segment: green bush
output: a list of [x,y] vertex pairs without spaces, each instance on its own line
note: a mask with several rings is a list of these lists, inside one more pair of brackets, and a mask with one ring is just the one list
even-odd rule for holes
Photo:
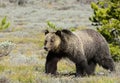
[[[48,25],[47,29],[50,30],[51,30],[55,31],[65,29],[63,27],[59,27],[50,21],[47,21],[47,25]],[[70,27],[66,29],[69,29],[71,31],[82,30],[80,29],[85,29],[87,27]]]
[[0,31],[2,31],[8,28],[9,28],[10,23],[8,22],[7,21],[7,17],[5,16],[0,22]]
[[120,61],[120,47],[116,45],[110,44],[110,49],[112,56],[112,58],[116,61]]
[[119,61],[120,59],[120,0],[105,0],[101,1],[103,0],[99,1],[96,3],[92,2],[91,5],[92,10],[93,9],[94,13],[90,18],[89,17],[90,21],[92,21],[92,25],[97,26],[98,33],[99,31],[106,39],[110,45],[110,48],[112,56],[115,61]]
[[0,42],[0,57],[10,55],[8,54],[12,51],[15,46],[15,44],[9,41],[3,41],[5,42]]
[[57,31],[57,30],[61,30],[63,28],[58,27],[53,23],[49,21],[48,22],[47,20],[48,30],[51,29]]

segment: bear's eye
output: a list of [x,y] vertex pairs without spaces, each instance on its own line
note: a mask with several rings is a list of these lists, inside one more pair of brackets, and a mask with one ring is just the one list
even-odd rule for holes
[[47,41],[46,39],[44,43],[45,43],[46,45]]
[[52,40],[51,38],[51,42],[54,42],[53,38]]

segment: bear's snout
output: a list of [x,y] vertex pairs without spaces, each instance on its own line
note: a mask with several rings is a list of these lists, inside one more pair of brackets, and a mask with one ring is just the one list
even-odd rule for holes
[[48,49],[45,45],[44,48],[47,52],[48,50]]

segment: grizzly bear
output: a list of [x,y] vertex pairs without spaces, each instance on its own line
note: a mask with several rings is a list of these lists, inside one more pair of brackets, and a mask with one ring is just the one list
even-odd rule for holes
[[64,30],[58,30],[54,32],[49,32],[47,29],[45,32],[45,36],[44,49],[49,52],[46,58],[45,71],[48,75],[48,73],[53,74],[55,75],[57,70],[57,64],[60,59],[64,58],[68,58],[75,63],[76,69],[76,76],[80,76],[89,75],[87,76],[94,74],[95,68],[97,64],[98,64],[104,68],[111,71],[115,71],[115,66],[112,58],[111,57],[108,45],[104,37],[96,31],[91,29],[86,29],[74,32],[72,32],[66,29],[62,29]]

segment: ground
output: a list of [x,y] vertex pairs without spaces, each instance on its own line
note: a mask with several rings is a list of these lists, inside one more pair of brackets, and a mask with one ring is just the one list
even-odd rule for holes
[[13,3],[12,4],[8,3],[8,0],[5,0],[0,2],[0,19],[1,19],[5,16],[7,16],[8,21],[11,23],[10,28],[2,32],[0,32],[0,42],[4,41],[9,40],[16,44],[16,46],[9,55],[4,57],[0,57],[0,83],[58,83],[80,83],[78,82],[87,83],[97,83],[95,82],[102,83],[119,83],[120,81],[120,63],[116,63],[116,72],[111,74],[107,71],[98,66],[96,70],[96,75],[94,76],[79,78],[75,78],[74,74],[75,72],[75,67],[73,63],[68,60],[61,60],[58,65],[58,69],[59,75],[55,76],[47,75],[44,73],[45,59],[47,53],[43,50],[44,33],[42,33],[45,28],[48,27],[46,22],[49,21],[53,22],[55,24],[59,27],[67,28],[72,27],[86,27],[93,28],[88,18],[89,18],[90,15],[91,17],[92,11],[89,4],[81,4],[77,2],[75,1],[77,0],[69,0],[69,2],[62,0],[57,1],[59,2],[47,2],[47,0],[42,2],[38,0],[28,0],[31,1],[24,6],[19,6]]

